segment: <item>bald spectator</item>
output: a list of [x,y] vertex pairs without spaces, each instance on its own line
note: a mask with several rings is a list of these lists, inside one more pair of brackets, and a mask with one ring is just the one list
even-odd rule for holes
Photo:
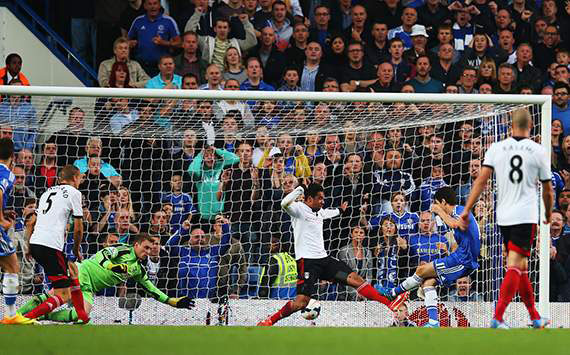
[[369,87],[375,92],[400,92],[400,85],[394,81],[394,70],[392,65],[388,62],[384,62],[378,66],[377,73],[378,80],[372,85]]
[[[88,158],[93,157],[101,157],[102,151],[102,142],[100,138],[96,137],[90,137],[86,144],[86,156],[78,159],[73,163],[80,171],[83,175],[88,169]],[[101,172],[105,177],[110,179],[111,181],[120,179],[120,175],[114,167],[110,164],[101,160]]]
[[217,64],[213,64],[213,63],[207,66],[206,73],[206,78],[207,82],[199,87],[200,90],[223,90],[222,79],[223,79],[222,74],[222,70]]
[[361,5],[356,5],[351,8],[350,14],[351,16],[351,25],[344,30],[344,36],[347,43],[351,41],[355,41],[360,42],[364,45],[372,42],[371,30],[368,20],[368,15],[365,7]]
[[[215,36],[207,35],[198,35],[198,48],[200,49],[204,62],[218,64],[220,68],[224,68],[224,59],[227,48],[234,47],[240,50],[240,55],[255,46],[257,42],[253,26],[250,21],[247,14],[242,14],[238,16],[244,27],[245,33],[245,39],[229,38],[230,28],[230,22],[226,19],[216,18],[214,29]],[[196,31],[202,14],[205,10],[202,6],[198,6],[186,25],[185,31]]]
[[174,58],[175,69],[175,73],[183,77],[189,73],[194,74],[200,84],[205,81],[205,73],[207,64],[202,57],[199,57],[198,46],[198,35],[192,31],[187,31],[182,36],[182,46],[183,52]]
[[158,73],[158,69],[157,65],[161,57],[169,53],[171,49],[179,47],[181,42],[180,35],[176,22],[169,16],[164,15],[161,6],[160,0],[143,0],[143,6],[145,10],[145,15],[137,17],[131,26],[128,35],[130,47],[137,49],[137,59],[145,70],[151,77]]
[[422,55],[417,59],[416,66],[416,76],[412,79],[407,82],[413,86],[416,93],[442,93],[444,89],[443,83],[437,80],[430,77],[430,73],[431,67],[430,58],[426,55]]
[[0,85],[8,85],[13,79],[17,79],[25,86],[29,86],[30,83],[26,76],[21,72],[22,64],[22,59],[20,55],[16,53],[12,53],[7,56],[5,61],[6,67],[0,69]]
[[456,83],[460,78],[461,74],[461,70],[457,64],[453,64],[453,60],[455,51],[453,45],[449,44],[441,44],[439,47],[438,55],[432,64],[432,68],[430,74],[434,79],[438,80],[443,83]]
[[250,56],[259,58],[262,64],[263,74],[263,80],[267,83],[274,87],[280,86],[282,73],[287,64],[288,59],[282,51],[277,47],[276,40],[275,30],[270,26],[261,29],[261,36],[257,46],[249,52]]
[[498,44],[500,48],[504,51],[508,57],[507,62],[510,64],[514,64],[517,58],[515,45],[515,41],[513,32],[509,29],[504,29],[499,31],[498,36]]
[[395,38],[400,38],[403,42],[406,50],[411,48],[413,44],[411,36],[413,26],[417,23],[418,15],[416,9],[409,7],[404,9],[401,17],[402,25],[398,27],[391,29],[388,34],[388,40],[391,40]]
[[119,37],[114,41],[113,50],[114,55],[112,58],[102,61],[99,67],[98,76],[98,82],[101,87],[109,87],[109,81],[113,65],[117,62],[125,62],[129,71],[129,83],[132,87],[136,87],[140,88],[145,86],[146,82],[151,78],[148,75],[137,61],[130,59],[130,51],[128,38]]

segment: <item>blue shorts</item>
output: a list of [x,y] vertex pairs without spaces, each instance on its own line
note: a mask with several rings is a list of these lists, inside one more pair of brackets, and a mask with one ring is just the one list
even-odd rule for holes
[[16,251],[14,245],[12,241],[5,231],[2,229],[0,229],[0,257],[12,255]]
[[462,277],[469,275],[473,272],[472,266],[467,265],[454,255],[451,255],[446,257],[437,259],[433,261],[435,270],[437,275],[437,279],[440,285],[447,287],[452,287],[456,280]]

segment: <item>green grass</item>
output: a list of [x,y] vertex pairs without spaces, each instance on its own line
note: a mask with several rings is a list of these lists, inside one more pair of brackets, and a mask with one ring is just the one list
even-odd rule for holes
[[317,355],[324,354],[401,355],[471,355],[490,355],[494,354],[509,355],[535,354],[570,355],[570,331],[562,329],[547,329],[543,330],[519,329],[506,331],[482,329],[362,328],[297,328],[215,327],[117,326],[66,326],[48,325],[44,326],[0,326],[0,354],[7,355],[28,354],[65,355],[109,355],[184,354],[209,355],[214,354],[237,355],[241,354],[256,355],[260,354]]

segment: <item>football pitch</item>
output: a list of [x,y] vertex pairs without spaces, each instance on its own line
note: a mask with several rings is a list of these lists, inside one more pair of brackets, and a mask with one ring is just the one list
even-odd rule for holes
[[465,355],[474,354],[489,355],[493,354],[508,355],[536,354],[563,355],[570,354],[569,338],[570,330],[562,329],[535,330],[531,329],[496,330],[486,329],[457,329],[389,328],[322,328],[318,327],[298,328],[219,327],[121,326],[90,326],[46,325],[42,326],[0,326],[0,353],[4,355],[34,354],[58,355],[62,354],[101,355],[191,354],[202,355],[220,354],[229,355],[247,354],[252,355],[264,354],[273,355],[281,354],[296,355],[368,354],[411,355]]

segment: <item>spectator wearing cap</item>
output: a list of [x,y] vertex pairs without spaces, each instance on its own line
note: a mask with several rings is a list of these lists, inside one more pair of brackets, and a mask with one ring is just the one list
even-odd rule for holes
[[410,35],[412,42],[412,47],[404,51],[403,58],[404,56],[404,60],[411,64],[415,65],[417,58],[421,56],[426,54],[426,48],[427,42],[429,37],[426,31],[425,26],[416,24],[412,27],[412,31]]
[[163,56],[159,59],[158,64],[159,74],[149,80],[145,86],[146,88],[157,89],[180,89],[182,85],[182,77],[174,73],[175,67],[174,58],[168,54]]
[[20,81],[22,85],[27,86],[31,85],[26,76],[21,72],[22,64],[22,59],[20,55],[16,53],[11,53],[6,57],[5,62],[6,66],[0,69],[0,85],[8,85],[14,78]]
[[[398,27],[391,29],[388,33],[388,40],[391,40],[395,38],[400,38],[402,41],[406,50],[412,48],[412,44],[413,46],[411,35],[413,27],[416,23],[418,19],[418,15],[416,9],[409,7],[404,9],[401,17],[402,25]],[[425,27],[424,30],[425,33]]]
[[277,45],[276,40],[276,34],[274,29],[270,26],[261,29],[261,38],[256,47],[249,51],[250,57],[255,57],[259,58],[262,64],[263,74],[263,80],[267,83],[274,87],[278,87],[281,81],[282,73],[288,62],[288,58]]
[[416,76],[412,79],[407,82],[413,86],[416,93],[441,93],[444,91],[444,87],[443,83],[437,80],[430,77],[431,63],[430,59],[427,55],[423,55],[418,58],[416,64]]
[[[238,49],[240,55],[253,47],[257,44],[257,40],[253,26],[250,22],[247,14],[242,14],[238,16],[244,27],[245,33],[245,39],[229,38],[230,28],[230,22],[226,19],[219,18],[215,20],[214,32],[216,37],[209,35],[198,35],[198,47],[201,52],[203,60],[210,64],[218,64],[220,69],[224,67],[224,60],[226,51],[231,47]],[[201,16],[204,11],[203,7],[197,7],[194,13],[186,25],[185,31],[196,31],[198,27]]]
[[102,61],[99,66],[98,75],[98,82],[101,87],[110,87],[110,79],[113,66],[116,62],[124,62],[127,66],[129,74],[129,83],[132,87],[143,88],[150,78],[143,68],[137,61],[130,59],[130,51],[128,39],[121,37],[114,40],[113,49],[114,55],[112,58]]
[[164,55],[169,54],[170,49],[179,47],[181,42],[180,35],[176,22],[169,16],[164,15],[159,0],[144,0],[143,4],[146,14],[136,18],[131,26],[128,35],[130,47],[137,49],[137,58],[146,72],[152,76],[158,73],[157,65],[160,58]]

